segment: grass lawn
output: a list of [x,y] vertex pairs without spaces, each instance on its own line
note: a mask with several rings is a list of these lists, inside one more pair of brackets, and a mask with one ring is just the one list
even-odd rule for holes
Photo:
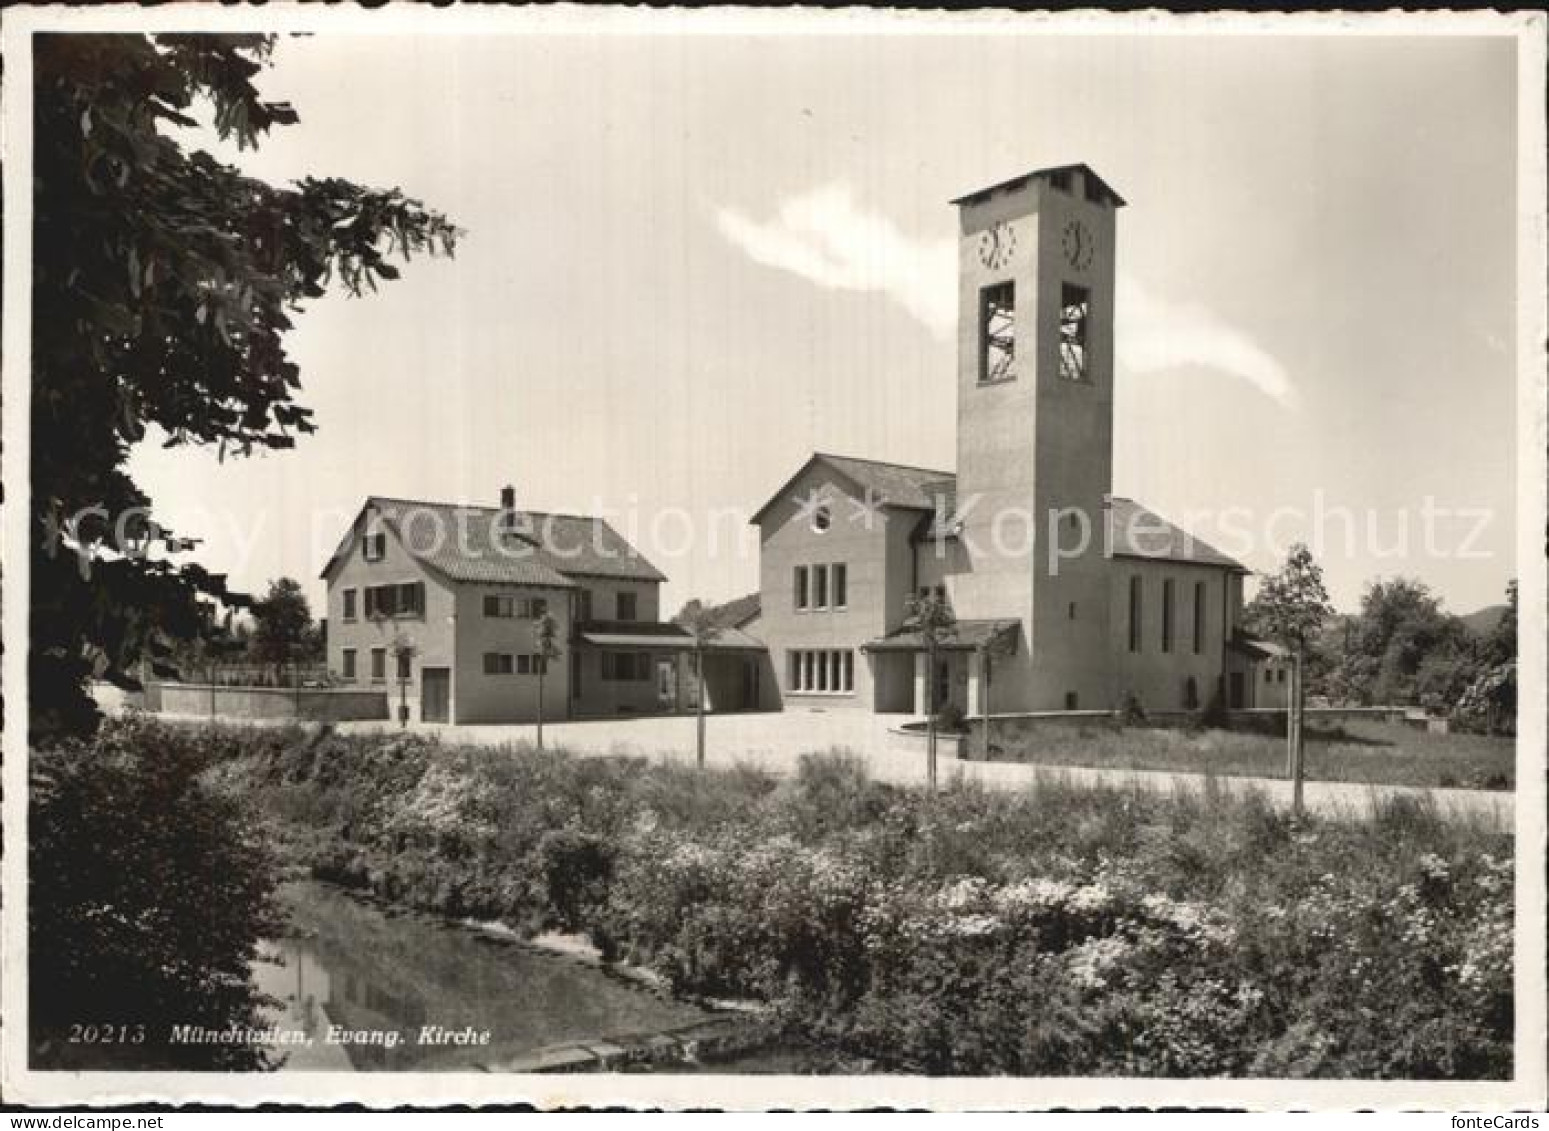
[[[1217,730],[1189,731],[1180,727],[1079,725],[1010,721],[994,724],[993,741],[1003,752],[996,759],[1041,764],[1158,771],[1211,772],[1221,775],[1273,777],[1285,776],[1285,738],[1266,731],[1275,723],[1267,719],[1265,731]],[[1306,735],[1306,770],[1308,779],[1444,788],[1511,789],[1514,785],[1515,744],[1512,740],[1465,734],[1432,734],[1400,724],[1366,720],[1322,722],[1308,719]],[[977,735],[972,749],[977,757]]]

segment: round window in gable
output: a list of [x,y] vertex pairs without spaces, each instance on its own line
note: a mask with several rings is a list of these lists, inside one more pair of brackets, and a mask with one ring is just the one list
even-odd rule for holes
[[820,533],[826,532],[830,529],[832,518],[830,508],[826,505],[821,505],[814,510],[811,526],[814,531]]

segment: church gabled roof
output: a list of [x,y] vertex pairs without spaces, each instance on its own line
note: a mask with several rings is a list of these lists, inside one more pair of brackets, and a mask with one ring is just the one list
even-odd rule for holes
[[769,509],[787,495],[793,484],[815,464],[821,463],[837,473],[851,484],[860,496],[870,492],[876,504],[911,509],[929,511],[936,507],[932,486],[952,481],[952,473],[939,470],[819,452],[813,454],[754,514],[749,521],[759,523]]
[[1126,497],[1112,496],[1109,511],[1109,533],[1112,556],[1175,561],[1214,566],[1248,573],[1242,564],[1140,504]]

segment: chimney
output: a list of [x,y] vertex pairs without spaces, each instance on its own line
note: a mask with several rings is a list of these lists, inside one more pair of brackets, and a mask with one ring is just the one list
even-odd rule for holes
[[500,517],[499,522],[502,532],[508,533],[514,530],[516,523],[516,502],[514,486],[508,484],[501,489],[500,496]]

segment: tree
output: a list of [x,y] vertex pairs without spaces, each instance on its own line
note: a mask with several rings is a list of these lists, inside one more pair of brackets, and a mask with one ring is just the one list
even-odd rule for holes
[[1302,730],[1305,701],[1303,666],[1309,648],[1333,612],[1319,567],[1306,546],[1298,543],[1292,547],[1285,564],[1278,574],[1263,577],[1254,601],[1256,622],[1273,638],[1288,650],[1292,657],[1292,682],[1288,711],[1288,774],[1293,782],[1293,810],[1300,815],[1303,807],[1304,748]]
[[927,663],[926,685],[927,703],[927,786],[934,792],[938,784],[938,736],[937,705],[935,701],[935,677],[939,654],[943,646],[956,639],[956,619],[947,601],[933,592],[928,592],[922,595],[911,595],[905,603],[906,621],[920,636]]
[[1495,627],[1486,642],[1487,659],[1494,665],[1517,661],[1518,652],[1518,581],[1514,578],[1509,581],[1506,592],[1507,602]]
[[552,614],[546,610],[535,619],[535,640],[538,650],[538,699],[536,745],[540,751],[543,747],[544,697],[546,676],[549,663],[562,655],[562,650],[558,641],[558,624]]
[[706,759],[706,700],[705,659],[709,647],[722,633],[723,627],[714,615],[713,611],[696,599],[688,602],[680,612],[676,622],[691,635],[693,643],[694,671],[697,686],[696,703],[696,765],[703,770]]
[[90,730],[99,718],[86,690],[93,650],[107,657],[109,678],[119,678],[159,638],[187,639],[201,631],[200,597],[228,598],[224,577],[174,560],[194,545],[154,521],[148,499],[124,470],[130,449],[157,429],[165,445],[208,444],[224,455],[290,447],[314,427],[309,409],[298,403],[302,376],[283,345],[293,314],[335,282],[355,296],[399,275],[389,256],[453,252],[458,232],[450,222],[394,189],[381,191],[331,177],[273,186],[185,146],[182,131],[205,106],[219,135],[253,149],[270,130],[299,120],[291,106],[261,98],[252,80],[268,64],[274,39],[255,35],[42,35],[34,37],[34,198],[30,719],[35,734]]
[[[1371,581],[1362,597],[1360,612],[1353,618],[1343,654],[1332,678],[1350,697],[1364,704],[1421,702],[1423,691],[1421,673],[1428,660],[1440,653],[1462,654],[1470,649],[1469,633],[1461,621],[1446,614],[1440,601],[1422,581],[1408,577]],[[1435,660],[1428,675],[1434,685],[1438,666],[1447,661]]]
[[400,631],[395,634],[391,647],[400,689],[399,719],[401,728],[407,728],[409,713],[407,693],[410,680],[408,675],[413,657],[418,653],[412,638]]
[[[271,1061],[262,1045],[177,1042],[172,1026],[221,1029],[262,1025],[266,1003],[248,976],[260,940],[284,933],[284,916],[275,895],[280,871],[250,803],[213,785],[208,772],[222,749],[204,733],[131,716],[104,725],[91,742],[70,739],[32,750],[29,760],[29,1023],[33,1069],[259,1069]],[[107,1043],[72,1043],[70,1029],[88,1022],[109,1028]]]
[[255,628],[252,644],[254,658],[261,663],[275,665],[277,681],[284,666],[298,664],[315,638],[315,627],[305,593],[298,582],[288,577],[281,577],[271,582],[265,596],[253,605]]

